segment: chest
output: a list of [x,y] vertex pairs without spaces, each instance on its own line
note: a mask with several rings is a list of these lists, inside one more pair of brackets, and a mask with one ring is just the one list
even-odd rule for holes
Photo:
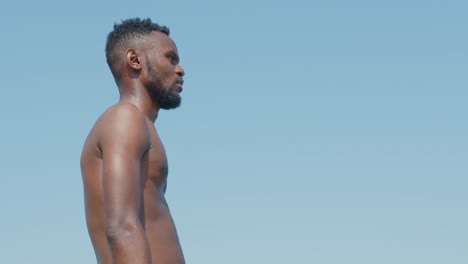
[[164,190],[166,186],[168,174],[168,163],[166,153],[163,145],[159,137],[156,133],[152,133],[151,144],[151,148],[146,154],[142,163],[142,172],[146,177],[148,183],[155,186],[157,189]]

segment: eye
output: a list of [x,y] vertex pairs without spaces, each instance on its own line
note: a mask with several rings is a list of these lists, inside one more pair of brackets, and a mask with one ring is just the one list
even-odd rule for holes
[[173,55],[169,55],[168,57],[171,63],[171,64],[176,65],[177,64],[177,60],[175,56]]

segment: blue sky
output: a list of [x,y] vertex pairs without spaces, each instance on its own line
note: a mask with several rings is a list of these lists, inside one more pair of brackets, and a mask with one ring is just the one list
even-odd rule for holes
[[167,195],[188,263],[318,263],[325,264],[468,263],[468,162],[467,118],[468,58],[467,2],[463,1],[228,1],[141,1],[131,4],[124,1],[44,1],[3,3],[0,11],[2,95],[0,99],[2,180],[0,198],[3,202],[0,243],[2,263],[95,263],[85,224],[79,158],[83,141],[97,117],[118,99],[117,89],[105,61],[104,51],[105,39],[114,22],[131,17],[148,17],[170,27],[186,72],[182,108],[161,112],[156,124],[169,155],[170,171]]

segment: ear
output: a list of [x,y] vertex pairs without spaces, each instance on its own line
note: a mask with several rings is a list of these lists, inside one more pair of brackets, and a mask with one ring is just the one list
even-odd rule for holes
[[129,66],[133,69],[138,71],[142,69],[141,60],[139,54],[134,49],[130,48],[131,49],[127,49],[126,54],[126,61]]

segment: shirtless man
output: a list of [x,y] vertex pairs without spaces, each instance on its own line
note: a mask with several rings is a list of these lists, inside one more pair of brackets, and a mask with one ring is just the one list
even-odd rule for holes
[[154,125],[160,109],[170,109],[178,107],[181,101],[180,94],[182,90],[184,71],[179,65],[179,58],[176,45],[169,36],[169,28],[153,23],[150,19],[134,19],[123,20],[122,23],[114,25],[114,29],[107,38],[106,51],[107,61],[119,89],[120,100],[103,113],[91,130],[85,142],[81,158],[81,167],[84,189],[87,227],[95,252],[98,264],[180,264],[185,262],[174,223],[164,196],[167,184],[168,166],[165,151]]

